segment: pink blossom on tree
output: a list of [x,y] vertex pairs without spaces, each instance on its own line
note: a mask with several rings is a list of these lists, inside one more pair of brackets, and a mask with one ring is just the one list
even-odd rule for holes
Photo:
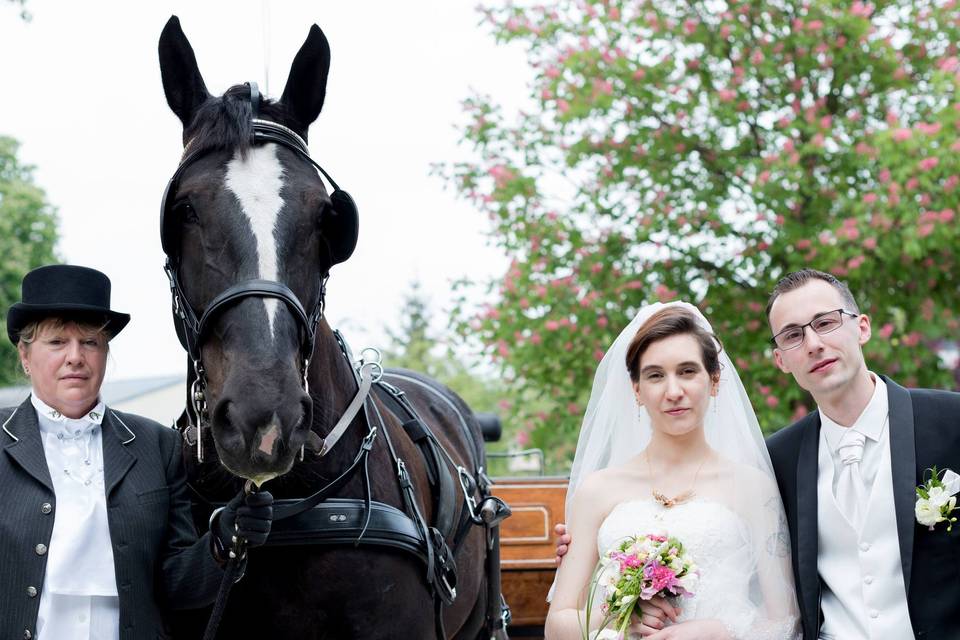
[[[480,330],[470,329],[468,308],[459,324],[464,339],[478,338],[490,350],[526,335],[498,361],[511,390],[550,403],[551,412],[516,401],[507,420],[531,424],[530,441],[560,460],[572,452],[581,415],[569,413],[572,404],[583,410],[598,357],[641,305],[664,299],[684,299],[700,304],[744,376],[764,429],[777,429],[813,405],[809,397],[770,364],[769,332],[762,309],[771,286],[785,272],[811,266],[844,276],[879,330],[865,349],[871,368],[926,386],[949,387],[953,381],[936,356],[937,345],[956,339],[960,301],[959,273],[960,139],[960,15],[955,2],[853,1],[845,8],[826,0],[696,3],[559,0],[548,7],[505,4],[483,10],[499,39],[525,47],[533,74],[531,102],[523,113],[508,115],[488,97],[468,98],[463,138],[474,159],[445,167],[448,180],[490,220],[491,240],[515,262],[515,273],[490,285],[490,301],[501,313],[496,317],[480,314]],[[930,299],[930,318],[916,311]]]

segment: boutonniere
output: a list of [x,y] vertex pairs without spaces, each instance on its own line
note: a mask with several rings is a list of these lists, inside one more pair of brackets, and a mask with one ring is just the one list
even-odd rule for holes
[[936,525],[941,522],[947,522],[947,531],[951,532],[953,523],[957,521],[957,517],[951,515],[956,507],[957,500],[956,495],[960,490],[960,475],[948,469],[939,472],[936,466],[931,469],[927,469],[924,475],[925,482],[916,488],[917,498],[915,509],[915,514],[917,522],[933,531]]

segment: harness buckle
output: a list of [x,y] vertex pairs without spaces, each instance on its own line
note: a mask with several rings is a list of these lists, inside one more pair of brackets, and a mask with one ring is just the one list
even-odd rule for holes
[[375,438],[377,434],[377,427],[373,426],[368,433],[364,438],[362,443],[361,448],[369,452],[372,449]]
[[444,598],[445,603],[449,606],[456,600],[457,594],[456,587],[449,584],[447,577],[446,572],[442,572],[440,577],[440,581],[443,586],[443,590],[446,594]]
[[442,534],[436,528],[430,527],[428,542],[433,548],[436,561],[434,572],[438,580],[438,590],[440,598],[448,606],[454,603],[457,596],[456,586],[458,579],[456,563]]
[[402,488],[406,488],[410,486],[409,476],[406,470],[406,466],[403,460],[397,457],[397,470],[398,480]]
[[197,431],[196,436],[197,458],[199,463],[203,462],[202,432],[203,424],[206,419],[207,407],[205,399],[205,381],[204,383],[205,373],[202,365],[198,360],[194,360],[193,363],[196,377],[191,385],[191,400],[196,417],[196,427]]
[[467,505],[471,516],[475,521],[477,517],[477,502],[473,495],[475,483],[467,470],[461,466],[457,466],[458,479]]
[[512,621],[512,613],[510,608],[501,592],[501,614],[500,618],[502,626],[501,628],[505,629],[509,626]]
[[308,378],[310,359],[309,357],[304,358],[302,368],[302,384],[305,393],[309,395],[309,385]]

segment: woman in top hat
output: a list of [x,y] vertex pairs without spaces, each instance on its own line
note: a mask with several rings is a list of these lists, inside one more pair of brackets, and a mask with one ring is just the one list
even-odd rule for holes
[[7,311],[7,329],[33,391],[19,407],[0,409],[0,625],[0,637],[49,640],[127,640],[166,637],[161,616],[162,608],[196,608],[213,602],[223,574],[221,554],[235,530],[253,546],[264,543],[272,521],[272,497],[266,492],[251,494],[244,503],[228,506],[214,527],[216,541],[209,533],[198,539],[192,522],[178,434],[148,419],[107,408],[99,397],[110,341],[129,322],[129,315],[110,310],[110,280],[101,272],[80,266],[54,265],[34,269],[22,279],[22,300]]

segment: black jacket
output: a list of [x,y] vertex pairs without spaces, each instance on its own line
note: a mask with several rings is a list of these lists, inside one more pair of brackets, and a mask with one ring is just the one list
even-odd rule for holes
[[[910,616],[916,639],[960,638],[960,525],[948,534],[943,523],[932,531],[916,522],[914,511],[916,497],[915,488],[923,482],[924,471],[934,466],[960,471],[960,394],[942,391],[905,389],[883,376],[887,386],[889,405],[889,430],[894,501],[902,567]],[[821,586],[817,568],[818,542],[817,512],[818,446],[821,421],[818,411],[814,411],[792,425],[770,436],[767,443],[788,520],[791,538],[794,576],[804,631],[804,640],[816,640],[821,622],[819,602]]]
[[[107,511],[119,598],[120,640],[142,640],[166,637],[161,612],[165,608],[191,608],[205,606],[214,600],[223,572],[212,557],[209,533],[198,540],[192,520],[181,453],[181,439],[175,431],[150,420],[107,408],[101,426]],[[47,559],[43,545],[49,545],[57,508],[35,410],[29,398],[17,408],[0,409],[0,539],[0,638],[24,638],[34,634]]]

